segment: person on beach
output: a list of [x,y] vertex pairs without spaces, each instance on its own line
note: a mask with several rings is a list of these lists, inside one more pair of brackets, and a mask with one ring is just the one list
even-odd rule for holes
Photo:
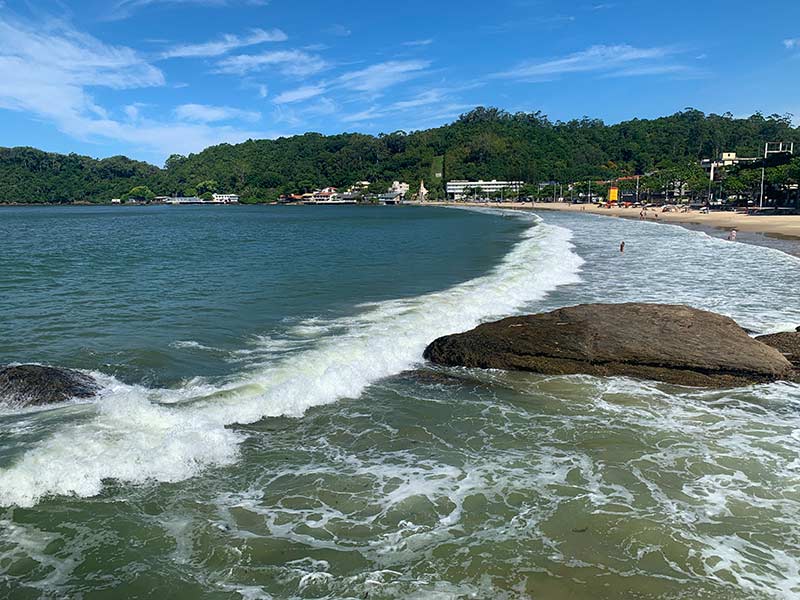
[[645,214],[644,210],[641,210],[639,214],[640,221],[641,220],[645,220]]
[[620,253],[624,253],[625,249],[625,241],[621,241],[620,246]]

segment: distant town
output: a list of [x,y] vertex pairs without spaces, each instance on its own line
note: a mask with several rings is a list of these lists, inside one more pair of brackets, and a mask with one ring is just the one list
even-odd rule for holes
[[[437,195],[431,195],[423,180],[412,189],[409,183],[397,181],[386,187],[367,181],[357,181],[345,188],[329,187],[282,195],[272,204],[321,205],[395,205],[443,200],[447,202],[500,202],[521,201],[589,203],[630,205],[648,203],[713,208],[745,207],[754,210],[796,211],[800,205],[800,186],[790,181],[775,181],[765,177],[766,170],[788,163],[793,157],[793,143],[766,144],[764,157],[742,157],[733,152],[723,152],[715,159],[705,159],[682,168],[674,168],[598,181],[594,180],[567,183],[556,181],[529,183],[519,180],[453,180],[446,182],[442,193],[441,181],[436,183]],[[213,180],[197,184],[198,194],[189,196],[156,196],[147,187],[136,187],[123,198],[112,198],[111,204],[224,205],[240,204],[239,194],[216,192],[217,184]],[[751,179],[748,185],[734,185],[735,179],[729,175],[732,170],[742,179]]]

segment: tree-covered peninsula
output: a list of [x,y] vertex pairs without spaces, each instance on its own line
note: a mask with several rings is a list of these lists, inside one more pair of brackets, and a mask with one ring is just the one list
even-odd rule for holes
[[[327,186],[344,186],[356,181],[369,181],[379,188],[395,180],[417,183],[424,179],[433,199],[442,197],[444,181],[455,179],[508,179],[534,183],[548,181],[572,182],[667,172],[681,173],[688,178],[699,176],[693,166],[726,150],[753,157],[761,155],[766,141],[800,142],[800,129],[793,126],[789,115],[754,115],[747,118],[703,113],[692,108],[658,119],[636,119],[612,125],[591,118],[554,122],[540,112],[511,114],[495,108],[479,107],[443,127],[411,132],[398,131],[376,136],[353,133],[328,136],[313,133],[270,140],[248,140],[239,144],[220,144],[188,156],[170,155],[162,168],[119,156],[99,160],[83,156],[48,153],[27,147],[0,148],[0,202],[42,203],[107,202],[116,197],[124,197],[135,188],[147,188],[157,195],[195,195],[206,182],[215,181],[220,191],[239,194],[244,202],[272,201],[285,194]],[[799,175],[797,166],[788,165],[781,171],[770,171],[770,177],[790,180]],[[751,185],[752,177],[732,175],[731,188]]]

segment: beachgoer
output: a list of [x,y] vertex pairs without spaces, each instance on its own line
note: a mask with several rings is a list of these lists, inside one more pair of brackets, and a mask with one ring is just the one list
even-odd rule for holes
[[620,252],[623,253],[624,253],[625,249],[625,241],[621,241],[620,246]]
[[727,238],[728,241],[736,241],[737,234],[737,230],[736,229],[732,229],[729,234]]
[[645,219],[645,215],[644,210],[641,210],[639,216],[641,221]]

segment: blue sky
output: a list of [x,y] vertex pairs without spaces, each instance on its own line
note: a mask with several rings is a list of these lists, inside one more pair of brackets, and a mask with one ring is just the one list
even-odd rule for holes
[[211,144],[318,131],[326,134],[347,131],[372,133],[420,129],[447,123],[476,105],[497,106],[510,111],[543,111],[555,120],[594,116],[610,122],[669,114],[689,106],[716,113],[800,113],[800,2],[793,0],[740,1],[557,0],[434,1],[408,0],[393,3],[361,0],[85,0],[48,2],[0,0],[0,146],[29,145],[56,152],[75,152],[100,157],[122,154],[159,164],[170,154],[196,152]]

